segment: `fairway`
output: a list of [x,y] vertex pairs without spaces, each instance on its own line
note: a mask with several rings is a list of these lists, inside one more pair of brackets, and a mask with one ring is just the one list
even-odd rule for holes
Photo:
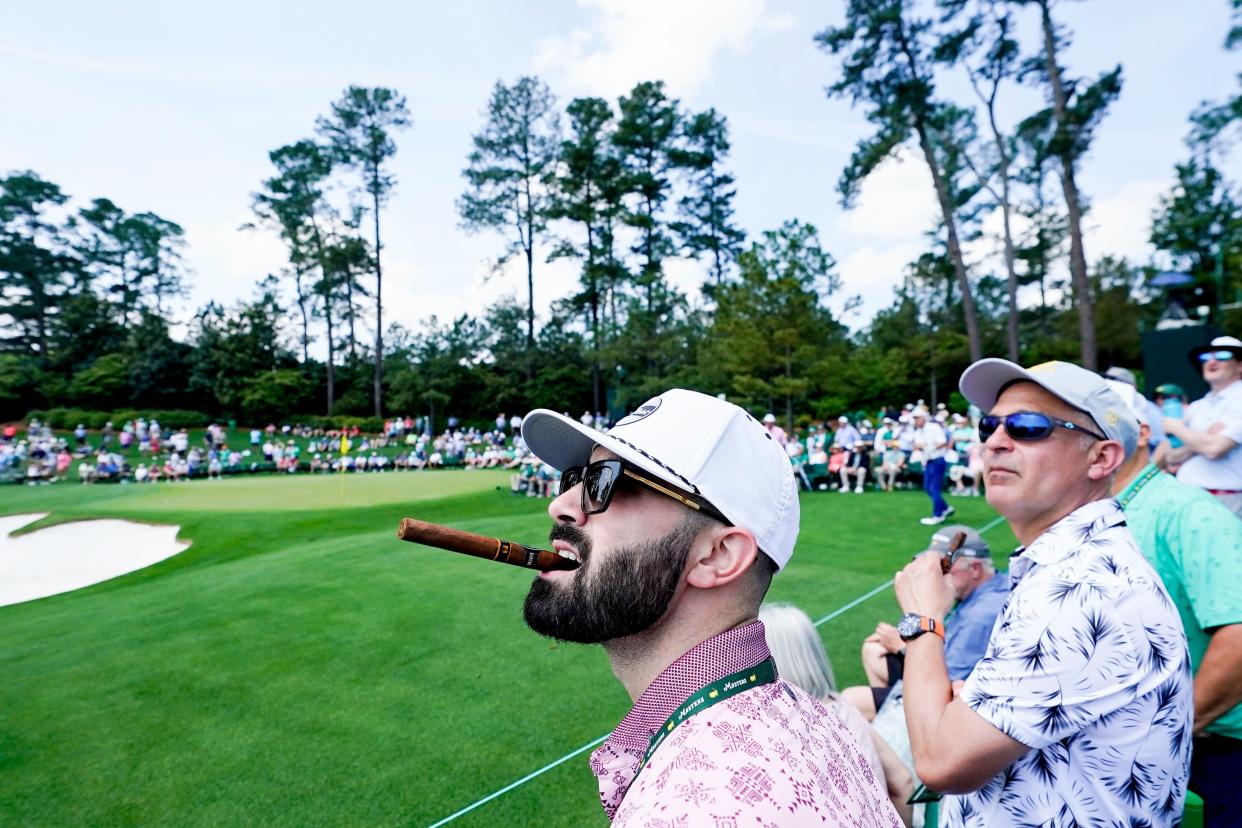
[[[555,644],[526,630],[520,606],[531,577],[521,571],[398,542],[393,535],[400,517],[412,516],[538,545],[547,535],[546,501],[510,495],[503,472],[443,472],[230,480],[139,486],[8,488],[0,513],[50,511],[46,522],[112,516],[180,525],[191,549],[158,565],[87,589],[0,610],[0,825],[124,824],[214,825],[429,825],[607,733],[630,706],[599,648]],[[916,520],[928,511],[922,492],[803,495],[802,533],[791,565],[774,581],[770,599],[795,602],[817,620],[886,581],[931,534]],[[606,825],[584,754],[455,820],[452,825]],[[861,679],[856,647],[879,619],[895,620],[891,590],[886,590],[820,627],[842,685]],[[995,517],[983,499],[953,498],[961,522],[981,528]],[[1002,523],[985,534],[1001,562],[1014,541]]]

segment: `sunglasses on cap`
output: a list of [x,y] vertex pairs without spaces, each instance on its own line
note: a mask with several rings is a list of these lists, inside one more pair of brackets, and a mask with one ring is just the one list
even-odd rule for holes
[[1108,438],[1079,425],[1041,412],[1022,411],[1003,416],[988,415],[981,418],[978,427],[980,438],[984,441],[988,440],[1002,424],[1009,437],[1018,441],[1037,441],[1049,437],[1056,427],[1060,427],[1070,431],[1088,434],[1098,440],[1107,440]]
[[632,480],[648,488],[673,499],[696,511],[731,525],[730,521],[706,501],[691,494],[680,492],[662,483],[650,479],[642,470],[626,461],[618,459],[606,459],[593,462],[585,466],[570,466],[561,473],[559,491],[562,495],[578,485],[582,485],[580,506],[584,514],[600,514],[607,510],[618,483],[624,478]]
[[1205,363],[1211,360],[1220,361],[1227,361],[1235,359],[1235,354],[1231,351],[1225,350],[1203,352],[1198,355],[1198,362]]

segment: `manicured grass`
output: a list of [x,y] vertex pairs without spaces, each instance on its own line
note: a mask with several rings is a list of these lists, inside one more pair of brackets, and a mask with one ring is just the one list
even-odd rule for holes
[[[519,611],[530,577],[518,571],[400,542],[393,535],[400,517],[414,516],[537,545],[547,536],[546,501],[511,496],[503,472],[443,472],[199,481],[178,485],[7,487],[0,512],[50,511],[49,521],[111,516],[180,524],[191,549],[154,567],[76,592],[0,609],[0,825],[135,824],[208,825],[428,825],[607,732],[630,706],[599,648],[555,644],[526,630]],[[928,509],[922,493],[804,495],[801,538],[792,564],[775,580],[770,599],[797,602],[816,620],[889,578],[931,534],[916,522]],[[594,782],[583,755],[457,820],[453,825],[603,825]],[[895,604],[887,591],[820,627],[841,684],[858,682],[857,645],[879,619],[894,619]],[[979,527],[994,517],[982,499],[955,499],[961,521]],[[1014,541],[1003,524],[986,535],[1003,557]]]

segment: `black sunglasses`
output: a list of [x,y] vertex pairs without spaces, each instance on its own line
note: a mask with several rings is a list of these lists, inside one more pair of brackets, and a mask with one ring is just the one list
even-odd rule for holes
[[1201,353],[1197,356],[1200,363],[1206,363],[1211,360],[1220,361],[1227,361],[1235,359],[1235,355],[1232,351],[1224,350],[1218,350]]
[[1040,412],[1021,411],[1002,416],[988,415],[981,418],[978,427],[980,438],[984,441],[988,440],[1002,424],[1010,438],[1019,441],[1035,441],[1044,439],[1050,436],[1057,426],[1070,431],[1088,434],[1098,440],[1110,439],[1077,424]]
[[692,509],[721,521],[727,525],[733,524],[708,502],[691,494],[680,492],[662,483],[650,479],[640,469],[625,461],[618,459],[607,459],[594,462],[586,466],[571,466],[561,473],[559,493],[563,494],[581,483],[581,508],[584,514],[598,514],[606,511],[609,506],[617,484],[622,478],[627,478],[675,500]]

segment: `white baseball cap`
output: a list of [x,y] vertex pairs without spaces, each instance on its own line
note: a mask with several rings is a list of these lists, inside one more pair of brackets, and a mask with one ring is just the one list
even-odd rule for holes
[[1210,343],[1193,348],[1187,355],[1193,365],[1198,369],[1199,365],[1198,359],[1200,354],[1218,350],[1228,350],[1234,354],[1235,358],[1242,359],[1242,341],[1232,336],[1222,336],[1212,339]]
[[1149,424],[1148,420],[1146,399],[1138,392],[1136,388],[1123,380],[1113,379],[1105,379],[1106,383],[1113,389],[1127,406],[1139,424]]
[[1100,375],[1073,364],[1059,361],[1044,362],[1026,369],[1007,360],[998,358],[985,358],[969,366],[960,378],[959,387],[963,396],[983,410],[988,412],[994,407],[1003,388],[1015,381],[1028,381],[1036,384],[1074,408],[1087,414],[1107,438],[1121,443],[1127,456],[1133,453],[1138,438],[1138,424],[1129,407]]
[[1137,379],[1134,373],[1130,370],[1123,367],[1113,366],[1106,370],[1103,375],[1106,379],[1115,381],[1135,387],[1137,387]]
[[603,447],[662,481],[705,498],[733,524],[753,532],[760,547],[782,570],[791,558],[799,529],[800,509],[793,469],[786,453],[762,425],[742,408],[718,398],[683,389],[673,389],[653,398],[617,422],[606,434],[544,408],[530,412],[523,423],[522,435],[533,452],[557,469],[587,464],[595,446]]

